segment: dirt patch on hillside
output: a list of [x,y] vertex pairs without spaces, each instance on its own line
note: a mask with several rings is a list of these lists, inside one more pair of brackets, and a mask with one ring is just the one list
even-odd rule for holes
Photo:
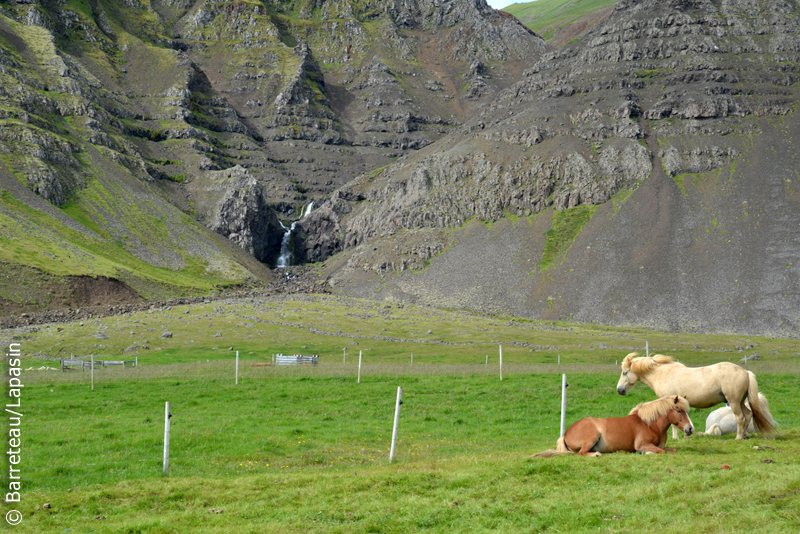
[[121,281],[103,276],[94,277],[86,276],[56,276],[28,266],[0,263],[0,317],[29,312],[79,307],[139,302],[143,300],[135,291]]
[[[43,324],[68,322],[100,317],[114,316],[153,309],[194,304],[232,298],[249,298],[282,294],[315,293],[330,293],[328,282],[320,280],[314,268],[298,266],[280,270],[283,275],[279,280],[268,285],[243,286],[228,288],[209,295],[184,297],[162,300],[145,300],[122,282],[104,277],[95,278],[84,276],[56,277],[29,267],[7,264],[0,264],[6,270],[0,276],[0,330]],[[21,275],[16,286],[23,289],[28,288],[29,299],[18,300],[23,291],[12,294],[16,298],[11,300],[8,271]],[[21,280],[27,281],[23,287]]]
[[76,306],[86,306],[116,304],[123,302],[139,302],[143,300],[135,291],[119,280],[109,278],[101,276],[96,278],[92,278],[87,276],[80,276],[78,277],[69,277],[72,288],[72,297]]

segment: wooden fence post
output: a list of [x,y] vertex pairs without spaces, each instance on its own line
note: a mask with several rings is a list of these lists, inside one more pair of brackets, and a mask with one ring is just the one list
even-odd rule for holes
[[360,385],[361,371],[362,357],[362,353],[363,352],[359,351],[358,374],[357,383],[359,383]]

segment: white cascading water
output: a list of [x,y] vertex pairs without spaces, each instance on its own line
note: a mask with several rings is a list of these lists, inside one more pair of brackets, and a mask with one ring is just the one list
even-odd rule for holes
[[295,229],[296,222],[293,222],[289,228],[283,225],[283,223],[279,221],[285,232],[282,238],[280,253],[277,261],[276,268],[284,268],[290,265],[292,255],[289,246],[292,231]]
[[[291,251],[289,250],[289,246],[291,238],[291,235],[295,228],[296,222],[292,222],[291,226],[288,229],[280,220],[279,223],[285,232],[282,238],[280,253],[277,261],[276,268],[285,268],[290,266],[292,255]],[[301,218],[308,216],[312,211],[314,203],[310,202],[301,214]]]

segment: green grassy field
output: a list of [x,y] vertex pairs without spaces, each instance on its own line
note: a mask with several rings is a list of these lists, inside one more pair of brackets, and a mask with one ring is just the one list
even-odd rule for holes
[[517,18],[527,26],[547,40],[549,40],[556,29],[581,19],[601,9],[605,9],[614,4],[617,0],[539,0],[532,2],[515,3],[503,9]]
[[[139,357],[139,367],[97,369],[92,391],[89,372],[24,371],[21,503],[3,508],[20,510],[23,520],[12,532],[465,532],[636,532],[664,527],[681,532],[796,532],[800,527],[800,406],[795,397],[800,387],[795,341],[729,336],[692,336],[590,326],[543,323],[444,310],[308,297],[295,299],[229,301],[1,333],[21,345],[25,367],[55,366],[56,352],[115,359]],[[662,456],[619,454],[596,458],[531,459],[530,455],[553,446],[560,429],[561,373],[568,376],[567,424],[585,416],[618,416],[655,395],[641,384],[624,398],[614,392],[619,373],[616,362],[645,343],[693,366],[760,352],[761,360],[749,362],[782,432],[775,440],[697,437],[672,443],[679,453]],[[317,367],[250,366],[270,359],[273,352],[320,354]],[[162,475],[165,402],[171,402],[170,475]],[[397,387],[403,392],[396,457],[388,462]],[[693,423],[702,431],[708,410],[692,410]],[[235,350],[240,353],[239,384],[235,384]],[[499,343],[503,344],[503,380],[499,371]],[[150,348],[121,352],[146,340]],[[361,383],[357,382],[359,350],[362,355]]]

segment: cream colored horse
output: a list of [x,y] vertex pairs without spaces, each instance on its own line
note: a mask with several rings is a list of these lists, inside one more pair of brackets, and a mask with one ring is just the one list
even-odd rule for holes
[[[664,355],[656,355],[652,357],[639,357],[637,353],[631,353],[626,356],[622,364],[622,372],[617,387],[618,394],[625,395],[636,382],[640,381],[652,389],[659,398],[676,394],[687,398],[691,407],[705,408],[728,402],[736,419],[737,427],[736,440],[747,439],[747,429],[752,416],[756,429],[763,435],[770,436],[774,434],[775,428],[764,414],[758,399],[758,385],[754,374],[730,362],[722,362],[709,366],[697,368],[689,368]],[[749,408],[744,401],[749,401]]]

